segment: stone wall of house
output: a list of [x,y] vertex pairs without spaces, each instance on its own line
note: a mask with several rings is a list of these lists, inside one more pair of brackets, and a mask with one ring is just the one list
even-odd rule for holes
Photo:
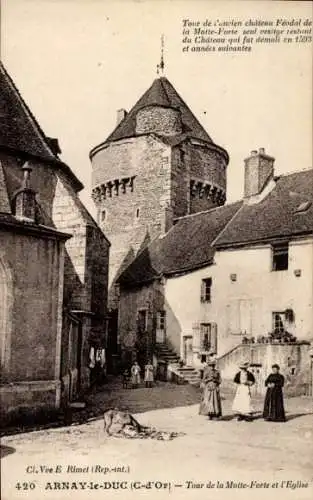
[[[286,271],[272,272],[272,250],[270,245],[255,246],[249,248],[225,250],[215,253],[215,259],[216,265],[211,268],[213,281],[212,298],[212,320],[218,323],[220,354],[232,349],[241,339],[245,335],[249,337],[267,336],[273,329],[273,313],[292,309],[294,313],[294,321],[288,323],[288,331],[300,340],[313,341],[313,319],[312,315],[313,293],[312,285],[313,271],[312,253],[313,243],[310,239],[298,239],[289,243],[289,265]],[[294,272],[300,269],[300,277]]]
[[137,333],[138,323],[138,311],[146,311],[147,316],[146,327],[147,334],[146,339],[148,343],[148,350],[150,354],[155,341],[156,327],[156,316],[158,311],[164,311],[164,296],[163,287],[159,282],[155,282],[136,288],[125,288],[121,287],[120,292],[119,312],[118,333],[118,342],[120,346],[122,354],[122,359],[131,359],[131,355],[136,353],[136,342],[140,342],[141,340]]
[[66,244],[65,277],[64,305],[79,309],[90,309],[90,298],[87,290],[85,286],[86,278],[86,222],[81,211],[77,205],[78,198],[69,185],[64,179],[58,176],[53,203],[52,218],[57,228],[62,231],[68,232],[73,236]]
[[253,394],[259,394],[264,395],[266,391],[265,384],[266,377],[271,373],[271,365],[278,363],[280,367],[280,371],[285,378],[285,385],[284,390],[285,394],[291,396],[312,394],[312,381],[311,377],[312,363],[309,353],[310,347],[308,343],[282,344],[276,344],[261,344],[245,345],[241,344],[228,353],[221,357],[218,361],[218,367],[221,372],[223,381],[222,388],[234,390],[233,379],[239,368],[240,363],[245,362],[250,362],[250,369],[253,373],[256,379],[256,383],[252,390]]
[[2,333],[2,374],[2,384],[0,388],[1,408],[7,418],[21,406],[33,411],[44,405],[49,408],[57,407],[60,403],[60,375],[61,337],[61,323],[63,288],[63,259],[64,243],[55,238],[49,238],[16,232],[0,231],[0,258],[8,270],[7,284],[10,288],[9,295],[1,307],[6,309],[1,312],[7,315],[6,322],[7,328]]
[[[61,371],[62,379],[65,386],[63,393],[71,392],[73,385],[70,380],[77,378],[77,366],[81,366],[81,377],[84,385],[88,385],[88,339],[98,337],[104,344],[107,306],[107,298],[109,243],[102,231],[92,218],[80,200],[68,177],[60,170],[43,163],[31,161],[31,166],[33,170],[30,177],[30,183],[36,194],[36,199],[39,210],[40,223],[73,235],[66,243],[64,254],[64,281],[63,300],[62,343]],[[3,169],[3,174],[8,193],[11,198],[16,190],[20,188],[23,177],[22,166],[24,162],[19,158],[1,153],[0,159]],[[77,320],[82,339],[79,343],[81,347],[81,357],[76,351],[78,339],[76,329]],[[68,315],[73,310],[83,311],[69,321]],[[93,316],[92,322],[89,315]]]
[[[105,344],[108,278],[109,252],[110,243],[87,211],[77,195],[63,176],[59,173],[53,204],[53,220],[58,229],[72,234],[72,238],[65,244],[64,281],[64,308],[69,311],[76,310],[83,311],[79,316],[81,341],[81,357],[80,361],[83,386],[88,385],[88,346],[91,341]],[[77,377],[74,372],[76,368],[73,357],[78,361],[73,348],[69,353],[69,345],[75,346],[75,340],[70,338],[71,332],[75,331],[75,321],[64,318],[63,331],[63,347],[62,372],[65,385],[71,384],[68,379]]]
[[[240,344],[244,336],[257,338],[261,336],[267,337],[273,326],[273,312],[293,309],[295,319],[287,325],[288,331],[302,341],[313,342],[312,289],[313,268],[312,263],[312,241],[303,239],[291,242],[289,246],[289,270],[277,272],[271,272],[271,247],[266,245],[240,249],[224,250],[215,254],[215,264],[184,275],[167,279],[165,287],[165,302],[167,310],[169,335],[175,338],[180,338],[180,347],[178,351],[183,356],[183,336],[192,336],[194,367],[200,367],[199,346],[200,323],[217,324],[217,342],[218,356],[226,355]],[[201,287],[202,279],[212,278],[211,302],[201,302]],[[242,360],[238,350],[238,362]],[[301,270],[300,276],[294,270]]]

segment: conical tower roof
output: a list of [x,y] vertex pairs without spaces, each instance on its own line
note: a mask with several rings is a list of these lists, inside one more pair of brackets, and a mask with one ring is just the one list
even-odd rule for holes
[[160,77],[155,80],[147,91],[141,97],[122,121],[109,136],[104,143],[115,141],[128,137],[132,137],[136,135],[136,116],[140,108],[153,105],[174,108],[180,110],[183,127],[183,133],[191,137],[212,143],[213,141],[202,126],[173,86],[166,77]]

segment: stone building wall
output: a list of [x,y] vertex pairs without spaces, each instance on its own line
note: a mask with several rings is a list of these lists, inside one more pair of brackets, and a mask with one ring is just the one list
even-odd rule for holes
[[[55,191],[53,206],[53,219],[58,229],[71,233],[72,237],[65,245],[64,280],[64,309],[69,312],[79,310],[79,325],[72,316],[65,316],[63,324],[63,343],[62,372],[65,385],[71,390],[70,380],[77,377],[74,358],[80,366],[83,387],[88,384],[89,344],[94,341],[104,346],[106,342],[105,334],[106,330],[107,298],[109,253],[110,243],[87,211],[77,195],[63,176],[59,174]],[[77,341],[81,346],[81,353],[75,354],[75,345]]]
[[[155,138],[147,136],[142,136],[110,145],[93,156],[93,196],[99,215],[99,224],[112,244],[110,252],[110,276],[109,281],[111,285],[117,272],[121,270],[125,260],[133,252],[132,257],[140,249],[142,245],[167,229],[171,218],[170,206],[171,192],[171,152],[170,147]],[[120,182],[117,190],[114,183],[110,194],[107,182],[116,180]],[[114,177],[109,180],[112,168],[111,161],[114,166]],[[123,183],[126,178],[125,189]],[[103,193],[106,188],[105,196]]]
[[149,106],[138,111],[136,118],[136,133],[141,134],[156,132],[164,135],[173,135],[181,133],[182,129],[182,125],[180,111],[170,108],[153,106]]
[[174,218],[183,216],[189,213],[190,195],[190,178],[189,165],[186,161],[186,154],[187,146],[183,144],[173,148],[171,158],[171,193],[173,213]]
[[[51,363],[58,363],[59,373],[56,379],[60,385],[60,376],[63,384],[63,394],[66,399],[74,397],[79,384],[80,377],[82,389],[88,385],[89,340],[96,337],[104,344],[106,327],[109,242],[83,205],[67,174],[45,163],[31,161],[32,171],[30,177],[31,188],[35,189],[39,224],[73,235],[66,243],[62,259],[62,269],[54,269],[55,279],[62,279],[62,302],[57,324],[50,329],[55,341],[58,330],[60,334],[60,354],[57,362],[52,348],[47,362],[38,364],[30,362],[30,353],[25,353],[23,345],[16,345],[16,353],[20,353],[22,362],[15,361],[22,382],[33,376],[32,383],[41,379],[41,369],[47,370]],[[25,278],[24,287],[19,290],[14,285],[14,293],[20,294],[21,298],[20,304],[22,309],[18,312],[24,320],[27,330],[29,325],[36,332],[33,321],[36,316],[25,317],[27,307],[24,303],[24,299],[32,299],[30,310],[36,311],[42,318],[38,320],[38,325],[44,330],[49,328],[50,314],[47,308],[53,309],[55,299],[60,291],[56,293],[45,282],[45,274],[51,268],[50,264],[41,262],[35,239],[27,248],[23,242],[26,257],[31,259],[29,286]],[[16,190],[20,188],[23,178],[22,166],[24,162],[21,158],[1,153],[2,178],[11,201]],[[41,277],[45,286],[42,291],[41,285],[35,290],[31,283],[32,265],[38,265],[38,281]],[[14,263],[16,269],[28,263],[21,253]],[[42,361],[42,352],[37,353],[37,349],[41,349],[40,342],[36,342],[32,353]],[[28,334],[20,332],[20,342],[27,342]],[[37,366],[38,373],[27,374],[31,366]],[[16,249],[22,244],[21,236],[16,235]],[[44,388],[37,389],[41,394]],[[46,332],[48,342],[50,333]],[[71,313],[78,310],[78,315]],[[60,400],[60,386],[58,392]]]
[[207,145],[207,146],[193,144],[191,143],[186,152],[185,156],[188,167],[190,178],[190,205],[189,212],[194,213],[207,210],[216,206],[224,204],[226,197],[226,169],[227,165],[225,155],[214,146]]
[[147,315],[146,330],[147,335],[146,339],[149,353],[151,353],[155,340],[156,328],[156,316],[158,311],[164,310],[164,298],[163,287],[157,280],[152,283],[138,288],[126,288],[122,287],[120,293],[119,315],[118,332],[118,342],[121,347],[122,359],[130,359],[132,354],[135,356],[136,350],[136,342],[140,342],[140,338],[137,333],[138,311],[146,311]]
[[280,367],[280,371],[285,378],[285,384],[284,391],[286,395],[291,396],[307,395],[312,394],[311,365],[311,359],[309,353],[309,343],[296,343],[294,344],[266,344],[240,345],[232,351],[218,360],[218,367],[221,372],[222,378],[222,388],[230,388],[234,390],[233,378],[238,370],[238,366],[245,360],[250,362],[250,369],[255,375],[256,383],[252,390],[254,394],[264,395],[266,391],[265,384],[266,377],[271,373],[271,367],[274,363],[278,363]]
[[60,318],[62,313],[63,283],[63,257],[64,243],[55,237],[46,237],[41,234],[33,235],[27,230],[21,233],[17,231],[0,231],[0,258],[9,270],[11,285],[10,302],[6,301],[0,306],[6,308],[3,312],[8,314],[8,328],[3,333],[1,349],[5,352],[4,367],[0,389],[1,410],[6,421],[22,408],[32,412],[41,407],[59,407],[61,394],[60,387],[61,326]]

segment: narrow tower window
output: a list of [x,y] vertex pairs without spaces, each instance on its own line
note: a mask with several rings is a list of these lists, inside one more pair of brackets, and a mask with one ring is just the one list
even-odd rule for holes
[[138,207],[136,210],[136,218],[139,218],[140,214],[140,210]]
[[101,222],[105,222],[107,215],[106,211],[104,208],[101,212],[101,217],[100,215],[101,221]]

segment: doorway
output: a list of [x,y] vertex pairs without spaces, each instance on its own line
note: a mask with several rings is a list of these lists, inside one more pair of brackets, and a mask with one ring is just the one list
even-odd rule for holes
[[81,320],[78,324],[77,337],[77,373],[78,371],[77,378],[77,393],[79,396],[81,389],[82,375],[81,371],[82,367],[82,357],[83,353],[82,346],[83,348],[82,335],[82,325]]
[[137,355],[137,360],[142,369],[147,362],[148,352],[148,344],[147,321],[147,310],[143,309],[138,311],[137,316],[137,349],[136,347]]
[[189,366],[193,365],[193,337],[191,336],[184,336],[183,339],[183,358],[185,365]]

